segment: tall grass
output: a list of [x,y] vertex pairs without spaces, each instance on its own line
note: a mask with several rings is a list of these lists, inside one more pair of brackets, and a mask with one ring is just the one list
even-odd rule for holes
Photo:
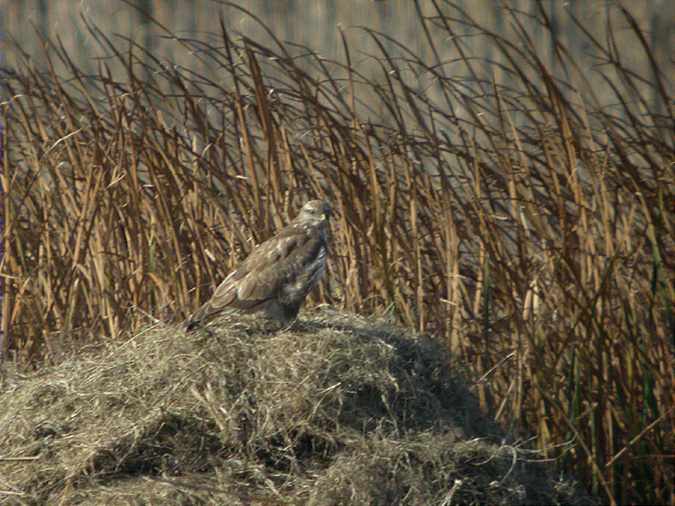
[[[337,210],[329,275],[314,300],[362,313],[390,312],[404,324],[438,336],[482,378],[474,387],[483,405],[516,434],[537,432],[537,443],[610,503],[675,502],[673,455],[675,450],[673,280],[673,121],[668,73],[654,62],[653,51],[629,11],[620,9],[621,18],[651,65],[650,76],[638,75],[624,64],[611,26],[603,42],[577,24],[600,60],[595,71],[604,76],[614,95],[612,108],[602,108],[568,50],[557,41],[545,8],[536,13],[542,29],[550,32],[556,68],[546,65],[522,25],[522,14],[503,9],[517,36],[516,41],[483,29],[459,8],[455,17],[441,11],[419,19],[431,55],[438,55],[439,44],[455,44],[461,73],[449,75],[446,62],[425,60],[382,34],[369,32],[382,51],[369,60],[382,69],[380,78],[367,80],[351,62],[354,49],[344,43],[345,61],[329,62],[307,49],[278,42],[271,48],[221,30],[217,42],[168,34],[223,77],[218,80],[157,59],[130,41],[125,50],[92,25],[89,29],[112,59],[126,65],[126,78],[114,80],[104,59],[95,75],[85,75],[57,42],[45,40],[46,69],[34,69],[29,58],[5,81],[2,119],[5,129],[2,185],[5,195],[3,332],[5,356],[31,365],[102,336],[118,337],[153,317],[180,320],[206,299],[217,281],[311,197],[326,194]],[[492,79],[463,48],[460,27],[489,40],[499,57],[479,63],[494,70]],[[69,68],[65,77],[55,73],[56,62]]]

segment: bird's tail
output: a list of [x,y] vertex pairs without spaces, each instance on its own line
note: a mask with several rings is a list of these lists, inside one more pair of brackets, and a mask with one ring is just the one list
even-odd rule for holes
[[189,332],[198,328],[202,326],[204,322],[206,314],[205,307],[206,306],[202,306],[185,320],[184,325],[185,330]]
[[184,323],[184,329],[189,332],[196,329],[200,326],[201,322],[200,320],[197,320],[192,317],[189,317]]
[[236,285],[227,282],[231,278],[231,274],[219,286],[214,293],[211,298],[192,314],[185,322],[185,329],[188,331],[196,329],[209,321],[215,316],[233,304],[236,300]]

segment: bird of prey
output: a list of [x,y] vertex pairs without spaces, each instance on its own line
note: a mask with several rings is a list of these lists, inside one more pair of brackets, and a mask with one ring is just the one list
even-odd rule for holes
[[186,321],[186,330],[193,330],[227,309],[237,309],[243,312],[258,312],[267,318],[285,323],[295,319],[307,295],[324,273],[326,264],[329,220],[332,210],[329,204],[322,200],[311,200],[304,205],[295,219],[275,235],[257,247],[217,288],[211,298]]

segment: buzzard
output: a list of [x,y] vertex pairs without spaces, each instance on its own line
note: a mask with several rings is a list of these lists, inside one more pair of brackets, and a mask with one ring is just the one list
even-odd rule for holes
[[305,204],[296,218],[287,226],[255,249],[216,289],[211,298],[186,321],[186,330],[195,329],[226,309],[236,309],[246,312],[259,312],[267,318],[287,323],[295,319],[306,296],[324,273],[326,263],[329,220],[332,210],[329,204],[322,200],[312,200]]

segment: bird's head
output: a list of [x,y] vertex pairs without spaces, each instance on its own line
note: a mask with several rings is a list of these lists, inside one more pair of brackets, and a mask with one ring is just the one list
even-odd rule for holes
[[332,214],[332,209],[329,203],[323,200],[311,200],[302,207],[295,221],[310,222],[327,222],[330,218]]

